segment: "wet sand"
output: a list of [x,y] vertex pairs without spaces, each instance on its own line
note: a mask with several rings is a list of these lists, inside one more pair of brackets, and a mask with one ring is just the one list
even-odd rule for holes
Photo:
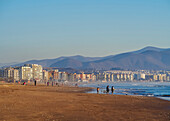
[[119,121],[163,121],[170,121],[170,101],[163,100],[152,97],[120,95],[96,94],[92,94],[82,93],[92,88],[67,87],[55,87],[37,86],[9,85],[0,85],[0,121],[112,121],[110,120]]

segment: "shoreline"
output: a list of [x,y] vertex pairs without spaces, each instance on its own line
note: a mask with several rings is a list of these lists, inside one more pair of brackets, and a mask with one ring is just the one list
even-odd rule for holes
[[33,121],[38,121],[42,120],[43,121],[47,120],[52,121],[62,120],[64,121],[68,120],[72,121],[77,120],[85,120],[92,121],[97,120],[101,121],[106,120],[130,120],[128,121],[135,120],[148,120],[146,121],[154,120],[158,121],[162,120],[163,121],[170,120],[170,102],[168,101],[152,97],[136,96],[126,95],[92,94],[85,92],[94,88],[80,87],[73,87],[65,86],[61,87],[53,86],[55,87],[49,86],[50,87],[44,86],[14,85],[0,85],[0,109],[1,111],[0,116],[0,120],[16,121],[21,120],[28,121],[32,120]]
[[[115,94],[109,93],[109,95],[123,95],[127,96],[125,95],[134,96],[138,96],[149,97],[153,97],[164,100],[170,101],[170,96],[169,95],[167,96],[150,96],[144,95],[140,95],[130,94],[132,95],[126,94]],[[97,90],[96,93],[95,92],[96,89],[92,89],[84,93],[96,94],[108,94],[106,93],[102,93],[104,92],[97,93]],[[103,90],[104,90],[104,89],[103,88]],[[90,91],[91,91],[91,92],[90,93]],[[168,100],[168,98],[169,98],[169,99]]]
[[[111,82],[106,83],[97,83],[83,84],[80,86],[85,87],[97,87],[95,88],[99,87],[100,89],[99,93],[102,94],[106,94],[105,89],[106,91],[105,87],[108,85],[114,86],[115,87],[114,94],[117,95],[132,95],[137,96],[154,97],[159,98],[161,99],[170,101],[170,93],[168,93],[168,91],[169,87],[168,87],[170,83],[168,84],[167,88],[164,88],[165,83],[160,83],[154,82],[150,83],[132,82],[133,83],[125,82]],[[92,91],[88,93],[97,93],[97,91],[95,90]],[[161,90],[162,91],[157,91],[157,90]],[[113,93],[108,93],[111,94]]]

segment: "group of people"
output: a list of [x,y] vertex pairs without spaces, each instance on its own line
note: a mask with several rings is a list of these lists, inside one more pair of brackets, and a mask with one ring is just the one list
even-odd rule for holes
[[[24,82],[20,85],[26,85],[26,82]],[[37,83],[35,79],[34,84],[34,86],[36,86],[36,82]],[[20,82],[19,81],[19,83],[20,83]]]
[[[59,86],[59,84],[57,83],[52,82],[51,85],[53,86],[56,84],[56,86]],[[38,85],[37,84],[37,81],[35,79],[34,81],[34,86]],[[24,82],[20,85],[26,85],[26,82]],[[47,86],[49,86],[50,84],[50,82],[47,82]],[[21,83],[19,82],[18,82],[19,84]],[[63,87],[63,84],[62,85]]]
[[[59,87],[60,85],[58,84],[60,83],[54,82],[52,80],[51,85],[51,86],[55,86],[55,85]],[[45,83],[47,84],[45,85],[50,86],[50,82],[49,81]],[[63,82],[62,85],[61,86],[63,86]]]
[[[109,85],[107,85],[106,89],[106,93],[109,93],[110,89],[109,90]],[[112,94],[113,94],[115,89],[114,90],[114,86],[112,86],[111,89]],[[99,93],[99,87],[97,87],[97,93]]]

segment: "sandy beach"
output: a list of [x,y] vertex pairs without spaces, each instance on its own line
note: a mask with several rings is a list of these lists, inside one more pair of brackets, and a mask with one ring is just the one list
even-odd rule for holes
[[44,86],[40,86],[16,85],[0,85],[0,121],[112,121],[110,120],[119,121],[162,121],[166,121],[170,120],[170,101],[162,100],[157,98],[151,97],[136,96],[120,95],[96,94],[89,94],[83,92],[90,90],[91,88],[70,87],[66,86],[61,87],[53,86],[55,87],[49,86],[50,87]]

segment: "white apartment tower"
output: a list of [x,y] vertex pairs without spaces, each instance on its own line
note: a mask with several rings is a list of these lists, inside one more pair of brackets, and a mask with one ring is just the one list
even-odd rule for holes
[[21,80],[29,80],[33,79],[32,72],[33,72],[31,67],[27,66],[21,66],[19,72],[19,76]]
[[32,69],[33,79],[38,80],[42,80],[43,78],[43,69],[41,65],[35,64],[31,64]]

